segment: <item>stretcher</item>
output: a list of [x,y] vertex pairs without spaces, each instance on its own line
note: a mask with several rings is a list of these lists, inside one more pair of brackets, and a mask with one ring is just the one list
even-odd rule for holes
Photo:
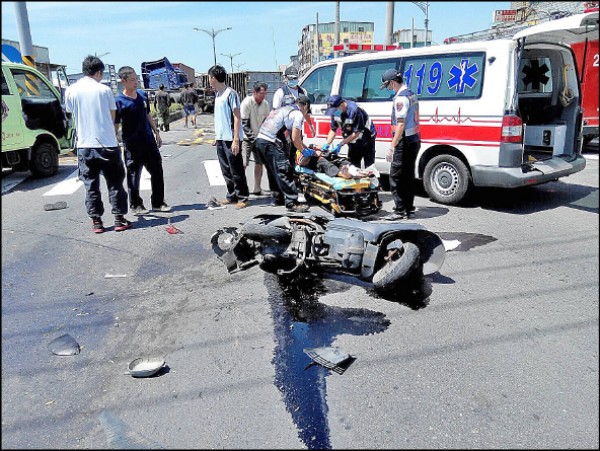
[[340,177],[332,177],[326,174],[312,170],[296,164],[295,168],[297,185],[308,201],[313,199],[320,203],[321,207],[329,211],[336,217],[345,216],[361,217],[376,213],[383,207],[378,194],[380,187],[380,182],[375,174],[347,179]]

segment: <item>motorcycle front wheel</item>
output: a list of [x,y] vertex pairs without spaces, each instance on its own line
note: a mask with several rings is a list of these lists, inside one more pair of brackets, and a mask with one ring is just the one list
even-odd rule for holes
[[401,253],[397,254],[391,259],[378,271],[373,276],[373,283],[375,290],[382,293],[386,293],[396,287],[400,281],[409,276],[412,271],[417,268],[420,262],[420,249],[413,243],[409,242],[405,242]]

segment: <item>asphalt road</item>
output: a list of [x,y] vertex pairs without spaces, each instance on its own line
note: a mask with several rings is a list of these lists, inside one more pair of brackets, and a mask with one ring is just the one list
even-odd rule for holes
[[[209,184],[204,162],[217,159],[211,140],[211,115],[201,116],[201,131],[183,128],[181,119],[162,137],[167,202],[174,207],[172,215],[138,218],[131,230],[94,235],[85,212],[83,187],[71,193],[45,197],[75,171],[75,159],[61,158],[60,174],[48,179],[24,179],[21,174],[2,175],[2,448],[249,448],[276,449],[303,448],[370,449],[393,448],[541,448],[598,449],[598,389],[598,152],[591,153],[586,170],[560,181],[517,191],[479,190],[465,206],[440,206],[420,195],[415,220],[443,237],[450,250],[440,272],[424,280],[424,296],[388,301],[379,298],[366,286],[343,279],[314,280],[298,287],[284,286],[257,267],[231,276],[211,250],[210,237],[219,227],[234,226],[261,212],[283,212],[283,207],[269,207],[267,199],[253,199],[248,209],[207,210],[209,197],[224,198],[225,186]],[[356,359],[342,376],[310,363],[302,347],[336,346]],[[133,358],[164,356],[168,366],[155,377],[139,379],[123,374]],[[77,356],[55,356],[48,349],[49,341],[67,332],[83,347]],[[44,211],[44,204],[67,201],[67,209]],[[392,207],[391,195],[383,192],[384,210]],[[168,220],[183,233],[167,234]],[[150,192],[141,192],[148,206]]]

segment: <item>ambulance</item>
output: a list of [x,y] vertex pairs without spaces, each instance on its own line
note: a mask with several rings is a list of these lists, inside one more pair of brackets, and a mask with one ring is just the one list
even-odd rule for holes
[[306,123],[304,132],[305,142],[322,144],[330,129],[330,117],[325,116],[327,98],[334,93],[355,102],[367,112],[377,128],[376,165],[381,174],[389,174],[389,164],[384,160],[393,136],[390,122],[393,94],[380,89],[382,74],[389,69],[401,70],[406,84],[419,98],[420,129],[422,142],[415,169],[415,176],[422,181],[426,193],[433,201],[444,204],[459,204],[473,187],[517,188],[554,181],[584,169],[586,161],[582,154],[582,125],[581,90],[571,44],[598,37],[598,12],[577,15],[528,28],[510,39],[483,41],[353,55],[320,62],[303,75],[299,84],[308,92],[316,134],[312,137]]

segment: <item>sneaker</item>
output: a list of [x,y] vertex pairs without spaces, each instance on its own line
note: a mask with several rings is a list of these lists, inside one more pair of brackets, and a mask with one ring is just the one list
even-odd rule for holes
[[226,199],[221,200],[220,203],[222,205],[227,205],[235,203],[236,201],[226,198]]
[[149,210],[145,208],[143,204],[142,205],[134,207],[130,207],[132,214],[136,216],[145,215],[149,213]]
[[114,230],[118,232],[131,228],[132,224],[131,222],[126,219],[123,215],[116,215],[115,218]]
[[404,219],[407,217],[406,213],[402,211],[394,211],[381,218],[388,221],[396,221]]
[[307,204],[295,203],[290,203],[286,205],[286,209],[291,212],[302,213],[306,212],[310,209],[309,208]]
[[99,218],[92,218],[93,222],[92,227],[92,231],[95,233],[103,233],[105,230],[102,220]]
[[247,202],[243,201],[239,201],[235,206],[236,209],[242,209],[247,207],[248,206]]
[[160,207],[153,207],[153,211],[160,212],[171,212],[172,210],[172,208],[170,206],[163,202]]

